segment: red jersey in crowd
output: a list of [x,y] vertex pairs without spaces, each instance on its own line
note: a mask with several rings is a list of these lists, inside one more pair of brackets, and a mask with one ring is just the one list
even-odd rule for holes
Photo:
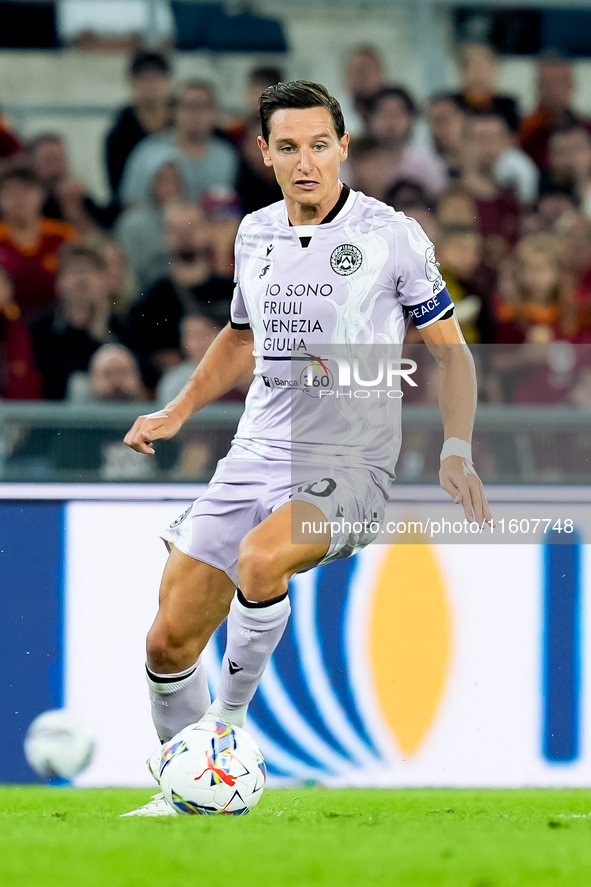
[[9,303],[0,313],[0,398],[21,400],[40,399],[42,395],[42,383],[41,376],[35,365],[29,333],[27,328],[20,318],[20,311],[16,303]]
[[55,277],[58,267],[58,252],[65,241],[75,241],[79,238],[76,229],[64,222],[42,218],[40,222],[39,237],[37,243],[29,248],[18,244],[13,240],[9,226],[5,224],[0,224],[0,264],[9,274],[13,283],[15,301],[25,315],[35,309],[45,306],[55,298]]
[[11,131],[10,126],[6,118],[0,116],[0,159],[5,159],[16,155],[21,149],[21,145],[19,141]]

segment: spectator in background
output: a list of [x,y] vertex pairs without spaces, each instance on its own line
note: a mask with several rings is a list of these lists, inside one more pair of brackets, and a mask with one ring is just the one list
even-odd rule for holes
[[29,167],[21,165],[9,165],[0,172],[0,210],[2,217],[0,228],[0,264],[9,274],[13,283],[15,301],[26,319],[37,309],[43,308],[52,302],[55,296],[55,279],[58,263],[58,254],[63,244],[77,240],[78,235],[75,229],[67,223],[42,217],[41,210],[44,198],[44,191],[36,175]]
[[582,213],[586,218],[591,219],[591,133],[584,127],[580,125],[574,125],[569,127],[555,130],[550,136],[548,146],[548,168],[543,175],[544,184],[548,183],[571,186]]
[[164,373],[157,387],[156,400],[162,407],[177,396],[201,361],[210,345],[222,328],[212,319],[200,314],[189,314],[184,317],[180,324],[180,350],[183,357],[182,362]]
[[391,166],[389,154],[373,136],[361,136],[354,139],[350,142],[347,162],[341,166],[341,178],[345,181],[354,189],[379,200],[383,200],[388,192],[391,184]]
[[581,215],[571,211],[563,213],[553,226],[553,232],[557,241],[563,286],[568,298],[563,300],[566,315],[564,326],[572,342],[589,342],[591,334],[591,222]]
[[153,179],[155,170],[167,162],[177,163],[187,186],[188,198],[196,202],[200,201],[204,193],[213,188],[234,189],[238,170],[238,155],[233,146],[213,133],[218,114],[212,86],[205,81],[189,81],[181,90],[175,113],[175,125],[171,131],[146,138],[137,146],[129,157],[121,187],[121,194],[124,205],[137,205],[146,193],[147,182]]
[[138,287],[136,278],[129,266],[125,250],[119,242],[113,239],[105,239],[102,243],[102,252],[106,265],[105,271],[111,312],[123,318],[127,315],[132,305],[136,300],[138,295]]
[[437,195],[444,189],[446,180],[445,170],[442,162],[423,149],[410,145],[414,123],[418,110],[409,93],[401,87],[384,86],[371,99],[368,112],[368,133],[378,144],[382,153],[382,163],[387,171],[387,178],[390,185],[401,179],[411,179],[417,181],[431,193]]
[[[43,377],[44,396],[49,399],[61,399],[65,396],[68,379],[72,372],[87,370],[90,359],[101,345],[112,342],[130,345],[134,344],[125,324],[110,311],[109,286],[104,255],[92,248],[79,243],[65,247],[60,256],[60,264],[57,286],[58,300],[55,306],[31,325],[31,331],[36,362]],[[149,387],[154,387],[157,376],[146,361],[142,367]]]
[[447,167],[447,174],[450,179],[455,179],[461,177],[462,147],[462,133],[465,114],[462,103],[458,96],[450,93],[442,93],[435,96],[430,100],[428,114],[431,136],[435,149]]
[[13,298],[12,282],[6,271],[0,267],[0,399],[13,399],[22,400],[39,399],[42,395],[41,377],[35,366],[29,333],[20,316],[20,310]]
[[21,151],[21,145],[19,141],[12,131],[9,120],[0,112],[0,161],[7,159],[16,155]]
[[455,183],[440,196],[437,206],[437,217],[439,225],[454,226],[461,226],[472,227],[477,221],[477,209],[475,201],[470,191],[463,187],[461,183]]
[[429,211],[435,205],[435,201],[429,193],[420,183],[410,179],[401,179],[389,188],[385,197],[385,202],[396,210],[406,213],[408,207],[420,206]]
[[352,137],[361,136],[365,131],[367,126],[369,109],[372,97],[386,84],[382,61],[377,50],[370,45],[358,47],[351,52],[348,58],[346,66],[346,84],[347,94],[341,103],[348,130]]
[[519,236],[520,208],[512,188],[502,188],[495,179],[494,160],[487,142],[488,127],[487,118],[476,115],[467,115],[463,130],[463,154],[461,183],[464,189],[470,193],[475,203],[478,228],[484,239],[483,254],[486,263],[494,269],[516,243]]
[[243,213],[248,214],[282,199],[283,195],[277,182],[273,168],[265,166],[261,152],[258,146],[257,139],[261,134],[260,118],[258,114],[249,118],[246,124],[245,134],[240,147],[240,162],[236,190],[239,196]]
[[[476,319],[480,343],[491,343],[494,339],[494,317],[492,311],[493,297],[497,287],[497,268],[485,262],[483,239],[481,235],[478,239],[478,261],[475,265],[471,262],[471,272],[461,267],[447,257],[453,272],[459,274],[461,284],[469,295],[476,296],[480,301],[480,310]],[[466,240],[468,252],[473,248],[475,241],[472,237],[472,232],[478,231],[478,218],[476,202],[470,193],[458,182],[441,195],[437,205],[437,223],[440,229],[449,232],[467,232]]]
[[232,277],[220,277],[214,273],[210,231],[203,210],[191,203],[178,203],[167,206],[164,212],[166,244],[170,252],[171,258],[169,274],[156,282],[150,290],[130,311],[130,320],[134,334],[143,349],[164,369],[177,365],[183,359],[180,350],[180,322],[185,315],[200,312],[222,325],[229,320],[229,307],[234,287]]
[[523,216],[521,226],[523,235],[542,233],[552,233],[558,220],[565,214],[569,215],[578,213],[579,204],[574,192],[573,186],[569,183],[561,183],[553,182],[543,175],[540,180],[539,197],[531,212]]
[[71,375],[68,386],[68,400],[76,402],[127,401],[148,401],[148,394],[143,382],[138,362],[132,351],[122,344],[104,344],[95,351],[90,360],[87,373],[78,372]]
[[520,204],[527,206],[533,204],[538,194],[539,171],[529,156],[523,151],[515,146],[504,117],[494,114],[477,114],[472,117],[472,131],[474,140],[478,143],[478,155],[482,168],[487,170],[499,187],[512,189]]
[[[62,432],[54,449],[56,464],[73,470],[98,472],[103,480],[152,480],[157,468],[167,468],[171,465],[166,462],[167,454],[159,452],[156,464],[143,465],[141,460],[130,458],[129,448],[124,445],[119,430],[102,426],[94,428],[74,429]],[[79,372],[71,374],[68,386],[68,400],[81,403],[114,403],[147,401],[147,392],[143,383],[138,362],[132,351],[120,344],[103,344],[96,350],[89,361],[88,372]],[[176,446],[171,456],[176,459]]]
[[538,105],[535,111],[522,121],[520,133],[521,147],[529,154],[540,169],[545,169],[548,164],[548,145],[551,133],[557,128],[564,128],[579,124],[589,130],[591,122],[585,119],[572,109],[571,105],[574,83],[571,64],[567,60],[553,55],[541,61],[539,65],[537,87]]
[[470,282],[480,263],[480,237],[476,225],[466,225],[445,226],[441,228],[438,245],[437,257],[440,264],[440,271],[454,302],[455,312],[465,338],[468,343],[480,342],[477,320],[481,310],[481,300],[471,291]]
[[123,213],[117,224],[116,235],[127,255],[131,269],[138,279],[141,289],[145,289],[168,273],[170,256],[164,239],[164,208],[167,204],[184,199],[186,195],[186,188],[179,164],[171,161],[165,161],[153,171],[152,176],[146,179],[144,192],[137,204]]
[[171,71],[170,64],[166,56],[157,51],[140,49],[132,58],[129,70],[130,83],[132,94],[132,104],[121,111],[106,138],[105,150],[108,175],[114,198],[118,197],[120,184],[127,159],[132,151],[140,141],[150,135],[161,132],[169,127],[172,121],[171,84]]
[[509,96],[497,94],[495,84],[498,71],[498,60],[492,48],[485,44],[469,43],[460,48],[458,61],[461,86],[461,91],[455,94],[460,105],[468,111],[483,112],[500,116],[504,119],[510,132],[515,133],[519,132],[520,116],[517,100]]
[[556,339],[565,338],[564,322],[563,276],[560,259],[559,243],[550,235],[541,234],[524,238],[518,245],[509,261],[508,268],[502,279],[501,292],[495,307],[496,321],[496,342],[511,344],[545,344]]
[[434,210],[436,202],[421,185],[411,180],[401,180],[386,192],[385,203],[410,218],[414,218],[421,226],[433,244],[438,244],[438,226]]
[[226,127],[227,134],[234,145],[240,150],[248,133],[253,117],[258,117],[259,101],[262,94],[269,86],[273,86],[284,80],[281,69],[275,66],[260,66],[253,68],[249,74],[246,89],[246,115],[229,121]]
[[97,230],[97,226],[108,228],[114,219],[114,214],[109,208],[105,209],[97,205],[88,194],[83,184],[75,179],[70,172],[68,158],[62,138],[58,134],[48,133],[37,136],[28,148],[32,167],[44,190],[44,200],[42,211],[44,217],[68,222],[82,233]]

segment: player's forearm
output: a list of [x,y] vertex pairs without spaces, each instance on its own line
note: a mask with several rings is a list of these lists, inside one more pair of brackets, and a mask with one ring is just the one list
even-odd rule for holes
[[473,426],[477,402],[477,385],[473,359],[466,345],[454,344],[443,347],[437,359],[439,375],[439,404],[444,427],[444,439],[455,437],[471,442]]
[[246,374],[254,368],[254,359],[252,353],[252,336],[235,330],[228,325],[223,329],[212,343],[202,360],[180,393],[165,407],[165,411],[183,423],[195,412],[220,398],[242,381]]

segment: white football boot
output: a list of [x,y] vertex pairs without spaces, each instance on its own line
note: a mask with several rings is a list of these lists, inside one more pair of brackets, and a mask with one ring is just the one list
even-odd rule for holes
[[[169,804],[162,791],[153,796],[149,802],[142,806],[128,813],[120,815],[120,818],[130,816],[160,816],[179,815],[177,811]],[[146,763],[151,774],[159,785],[159,774],[163,745],[159,745],[152,754]]]
[[168,802],[161,791],[153,796],[149,802],[136,809],[125,814],[121,814],[120,818],[131,816],[174,816],[179,815]]

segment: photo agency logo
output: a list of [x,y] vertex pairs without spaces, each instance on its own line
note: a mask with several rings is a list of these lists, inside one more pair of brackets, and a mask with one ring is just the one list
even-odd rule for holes
[[366,399],[373,398],[387,398],[396,400],[403,398],[402,379],[411,387],[417,387],[417,383],[412,377],[417,369],[417,362],[408,358],[386,356],[375,357],[372,353],[362,357],[346,357],[334,354],[322,357],[308,353],[297,358],[308,362],[299,375],[298,388],[308,395],[319,399],[325,397]]

